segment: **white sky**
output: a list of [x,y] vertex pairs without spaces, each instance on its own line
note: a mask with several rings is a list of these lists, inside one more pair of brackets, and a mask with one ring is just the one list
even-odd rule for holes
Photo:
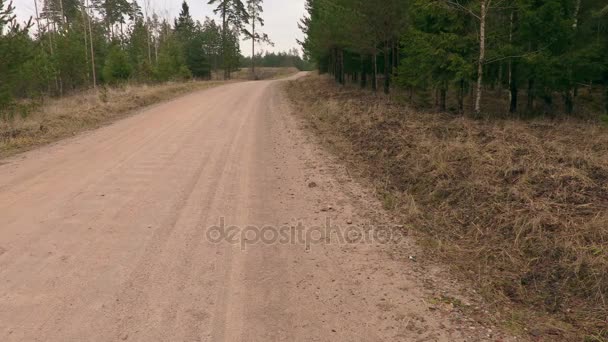
[[[264,0],[264,11],[265,26],[263,31],[269,35],[275,46],[263,46],[261,50],[270,51],[285,51],[295,47],[300,49],[295,39],[302,39],[302,34],[297,25],[300,19],[304,14],[304,0]],[[180,11],[182,0],[150,0],[151,6],[161,17],[176,17]],[[190,7],[193,18],[202,22],[206,16],[215,17],[213,13],[213,8],[207,4],[208,0],[186,0]],[[35,14],[34,5],[34,1],[38,1],[40,10],[42,0],[13,0],[17,15],[21,20],[25,20]],[[249,42],[242,42],[242,53],[246,56],[251,55],[251,47]],[[137,0],[143,8],[143,0]]]

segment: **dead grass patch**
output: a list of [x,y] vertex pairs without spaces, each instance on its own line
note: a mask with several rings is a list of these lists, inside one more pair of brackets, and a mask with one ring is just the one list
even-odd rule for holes
[[[256,67],[256,80],[269,80],[278,79],[294,75],[300,71],[294,67]],[[252,77],[250,68],[241,68],[241,70],[233,74],[233,79],[249,80],[253,78]]]
[[428,256],[436,257],[451,265],[457,275],[470,282],[502,313],[504,325],[536,337],[569,340],[604,341],[608,335],[608,130],[598,125],[576,121],[559,121],[475,120],[447,114],[417,112],[388,98],[354,88],[339,88],[328,78],[313,76],[288,83],[287,91],[296,106],[296,110],[331,148],[376,184],[379,196],[388,209],[393,209],[407,224],[418,228]]
[[9,120],[0,120],[0,158],[8,156],[37,146],[64,138],[86,130],[95,128],[125,116],[137,109],[166,100],[192,91],[204,89],[226,83],[221,81],[211,82],[194,81],[185,83],[170,83],[159,85],[129,85],[117,88],[101,88],[96,91],[92,90],[57,99],[50,99],[37,107],[23,117],[19,116]]

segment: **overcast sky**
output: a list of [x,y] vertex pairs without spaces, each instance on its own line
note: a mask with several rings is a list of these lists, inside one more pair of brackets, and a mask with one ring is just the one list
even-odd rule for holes
[[[265,22],[264,32],[268,34],[275,45],[274,47],[268,46],[263,46],[262,49],[268,51],[285,51],[295,47],[300,48],[297,44],[296,39],[301,39],[302,34],[297,25],[298,21],[304,14],[304,0],[264,0],[264,16]],[[168,16],[172,18],[178,15],[181,6],[182,0],[150,0],[152,8],[163,17]],[[192,15],[195,20],[203,21],[206,16],[215,17],[212,7],[207,4],[208,0],[187,0],[190,7]],[[24,20],[35,14],[33,1],[38,1],[39,7],[43,0],[12,0],[19,18]],[[246,42],[242,44],[242,53],[249,56],[251,52],[250,44]],[[138,0],[143,9],[143,0]]]

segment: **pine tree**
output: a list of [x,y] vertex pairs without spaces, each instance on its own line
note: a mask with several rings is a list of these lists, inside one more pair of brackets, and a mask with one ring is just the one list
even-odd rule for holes
[[251,72],[253,79],[257,78],[255,71],[255,51],[256,43],[265,43],[271,45],[273,45],[267,34],[258,31],[256,25],[264,26],[264,21],[262,17],[263,11],[263,0],[247,0],[247,7],[249,22],[251,26],[251,30],[244,30],[245,38],[247,40],[251,40],[252,46],[251,57]]
[[25,73],[26,69],[24,67],[32,55],[33,45],[29,33],[29,29],[31,26],[31,20],[24,26],[17,23],[14,8],[11,2],[6,3],[5,0],[0,0],[0,106],[0,116],[6,114],[8,106],[12,104],[13,100],[16,95],[23,95],[24,85],[28,78],[33,76]]
[[233,54],[239,49],[238,44],[234,45],[233,35],[236,33],[238,42],[238,35],[243,29],[248,22],[248,15],[242,0],[209,0],[208,5],[216,5],[214,12],[222,17],[222,57],[225,79],[230,79],[231,67],[235,58],[239,56]]
[[106,83],[113,84],[119,83],[128,80],[132,72],[132,68],[127,54],[122,49],[119,45],[115,44],[110,49],[105,61],[105,64],[103,70],[103,78]]

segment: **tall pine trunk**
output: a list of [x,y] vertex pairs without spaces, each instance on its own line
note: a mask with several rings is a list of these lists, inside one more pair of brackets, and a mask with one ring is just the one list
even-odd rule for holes
[[486,27],[486,17],[487,13],[486,6],[486,0],[480,0],[481,5],[480,20],[480,48],[478,66],[478,70],[477,89],[475,105],[475,114],[478,118],[481,113],[482,88],[483,82],[483,68],[485,61],[485,45],[486,35],[485,31]]
[[509,112],[514,115],[517,111],[518,103],[518,94],[517,71],[517,64],[511,60],[510,64],[509,79],[509,97],[510,99]]
[[222,56],[224,71],[224,80],[230,79],[230,72],[227,60],[227,3],[228,2],[224,1],[222,7],[223,5],[222,12]]
[[[92,74],[93,84],[94,89],[98,88],[97,87],[96,73],[95,56],[93,37],[92,31],[91,18],[87,10],[88,26],[90,40],[89,38],[90,45],[91,61]],[[87,8],[89,5],[89,1],[87,0],[86,4]]]
[[603,79],[604,93],[604,113],[607,114],[608,114],[608,72],[605,72],[604,75]]
[[[85,60],[85,64],[87,79],[87,81],[90,81],[90,74],[88,70],[89,63],[89,59],[88,57],[89,53],[88,34],[88,30],[86,27],[86,17],[84,4],[80,4],[82,5],[81,11],[82,19],[82,28],[84,32],[84,44]],[[38,15],[37,12],[37,8],[36,11],[36,15]]]
[[389,95],[390,91],[390,77],[392,70],[392,66],[390,58],[391,47],[389,41],[385,41],[384,56],[384,93]]
[[608,116],[608,84],[605,84],[608,82],[605,82],[604,87],[604,111]]
[[[509,113],[513,114],[517,112],[518,96],[518,88],[516,76],[516,66],[513,57],[509,59],[508,71],[509,93]],[[516,12],[512,10],[510,17],[509,43],[512,44],[513,39],[513,35],[514,25],[516,18]]]
[[344,61],[344,51],[345,50],[341,49],[339,51],[339,81],[341,85],[344,85],[345,83]]
[[461,79],[459,83],[458,100],[458,110],[460,114],[463,114],[464,112],[464,106],[465,86],[465,80],[463,79]]
[[255,71],[255,27],[256,19],[255,15],[251,18],[252,20],[252,46],[251,65],[252,76],[254,80],[258,80]]
[[497,79],[498,89],[498,95],[502,100],[503,90],[503,63],[499,63],[498,75]]
[[572,89],[567,89],[564,94],[564,103],[566,114],[570,115],[573,114],[574,110],[574,90]]
[[361,67],[361,71],[360,84],[362,89],[366,88],[367,79],[367,75],[365,65],[365,60],[363,55],[361,55],[360,58]]
[[[575,96],[573,87],[568,87],[564,94],[564,102],[565,110],[568,115],[572,114],[574,110],[574,102]],[[577,31],[578,27],[578,17],[580,10],[581,4],[581,0],[577,0],[575,5],[575,9],[573,21],[573,30]],[[569,65],[568,72],[571,83],[572,83],[572,70]]]
[[552,94],[548,92],[544,94],[540,97],[543,99],[543,114],[552,116],[553,118],[554,114],[554,110]]
[[374,51],[372,59],[372,70],[373,68],[372,77],[372,89],[375,93],[378,89],[377,78],[377,53],[378,52]]
[[446,111],[447,107],[447,100],[446,102],[447,96],[447,84],[442,84],[439,90],[439,107],[440,111]]
[[535,93],[534,92],[534,79],[529,79],[528,82],[527,101],[527,111],[531,114],[534,110]]

